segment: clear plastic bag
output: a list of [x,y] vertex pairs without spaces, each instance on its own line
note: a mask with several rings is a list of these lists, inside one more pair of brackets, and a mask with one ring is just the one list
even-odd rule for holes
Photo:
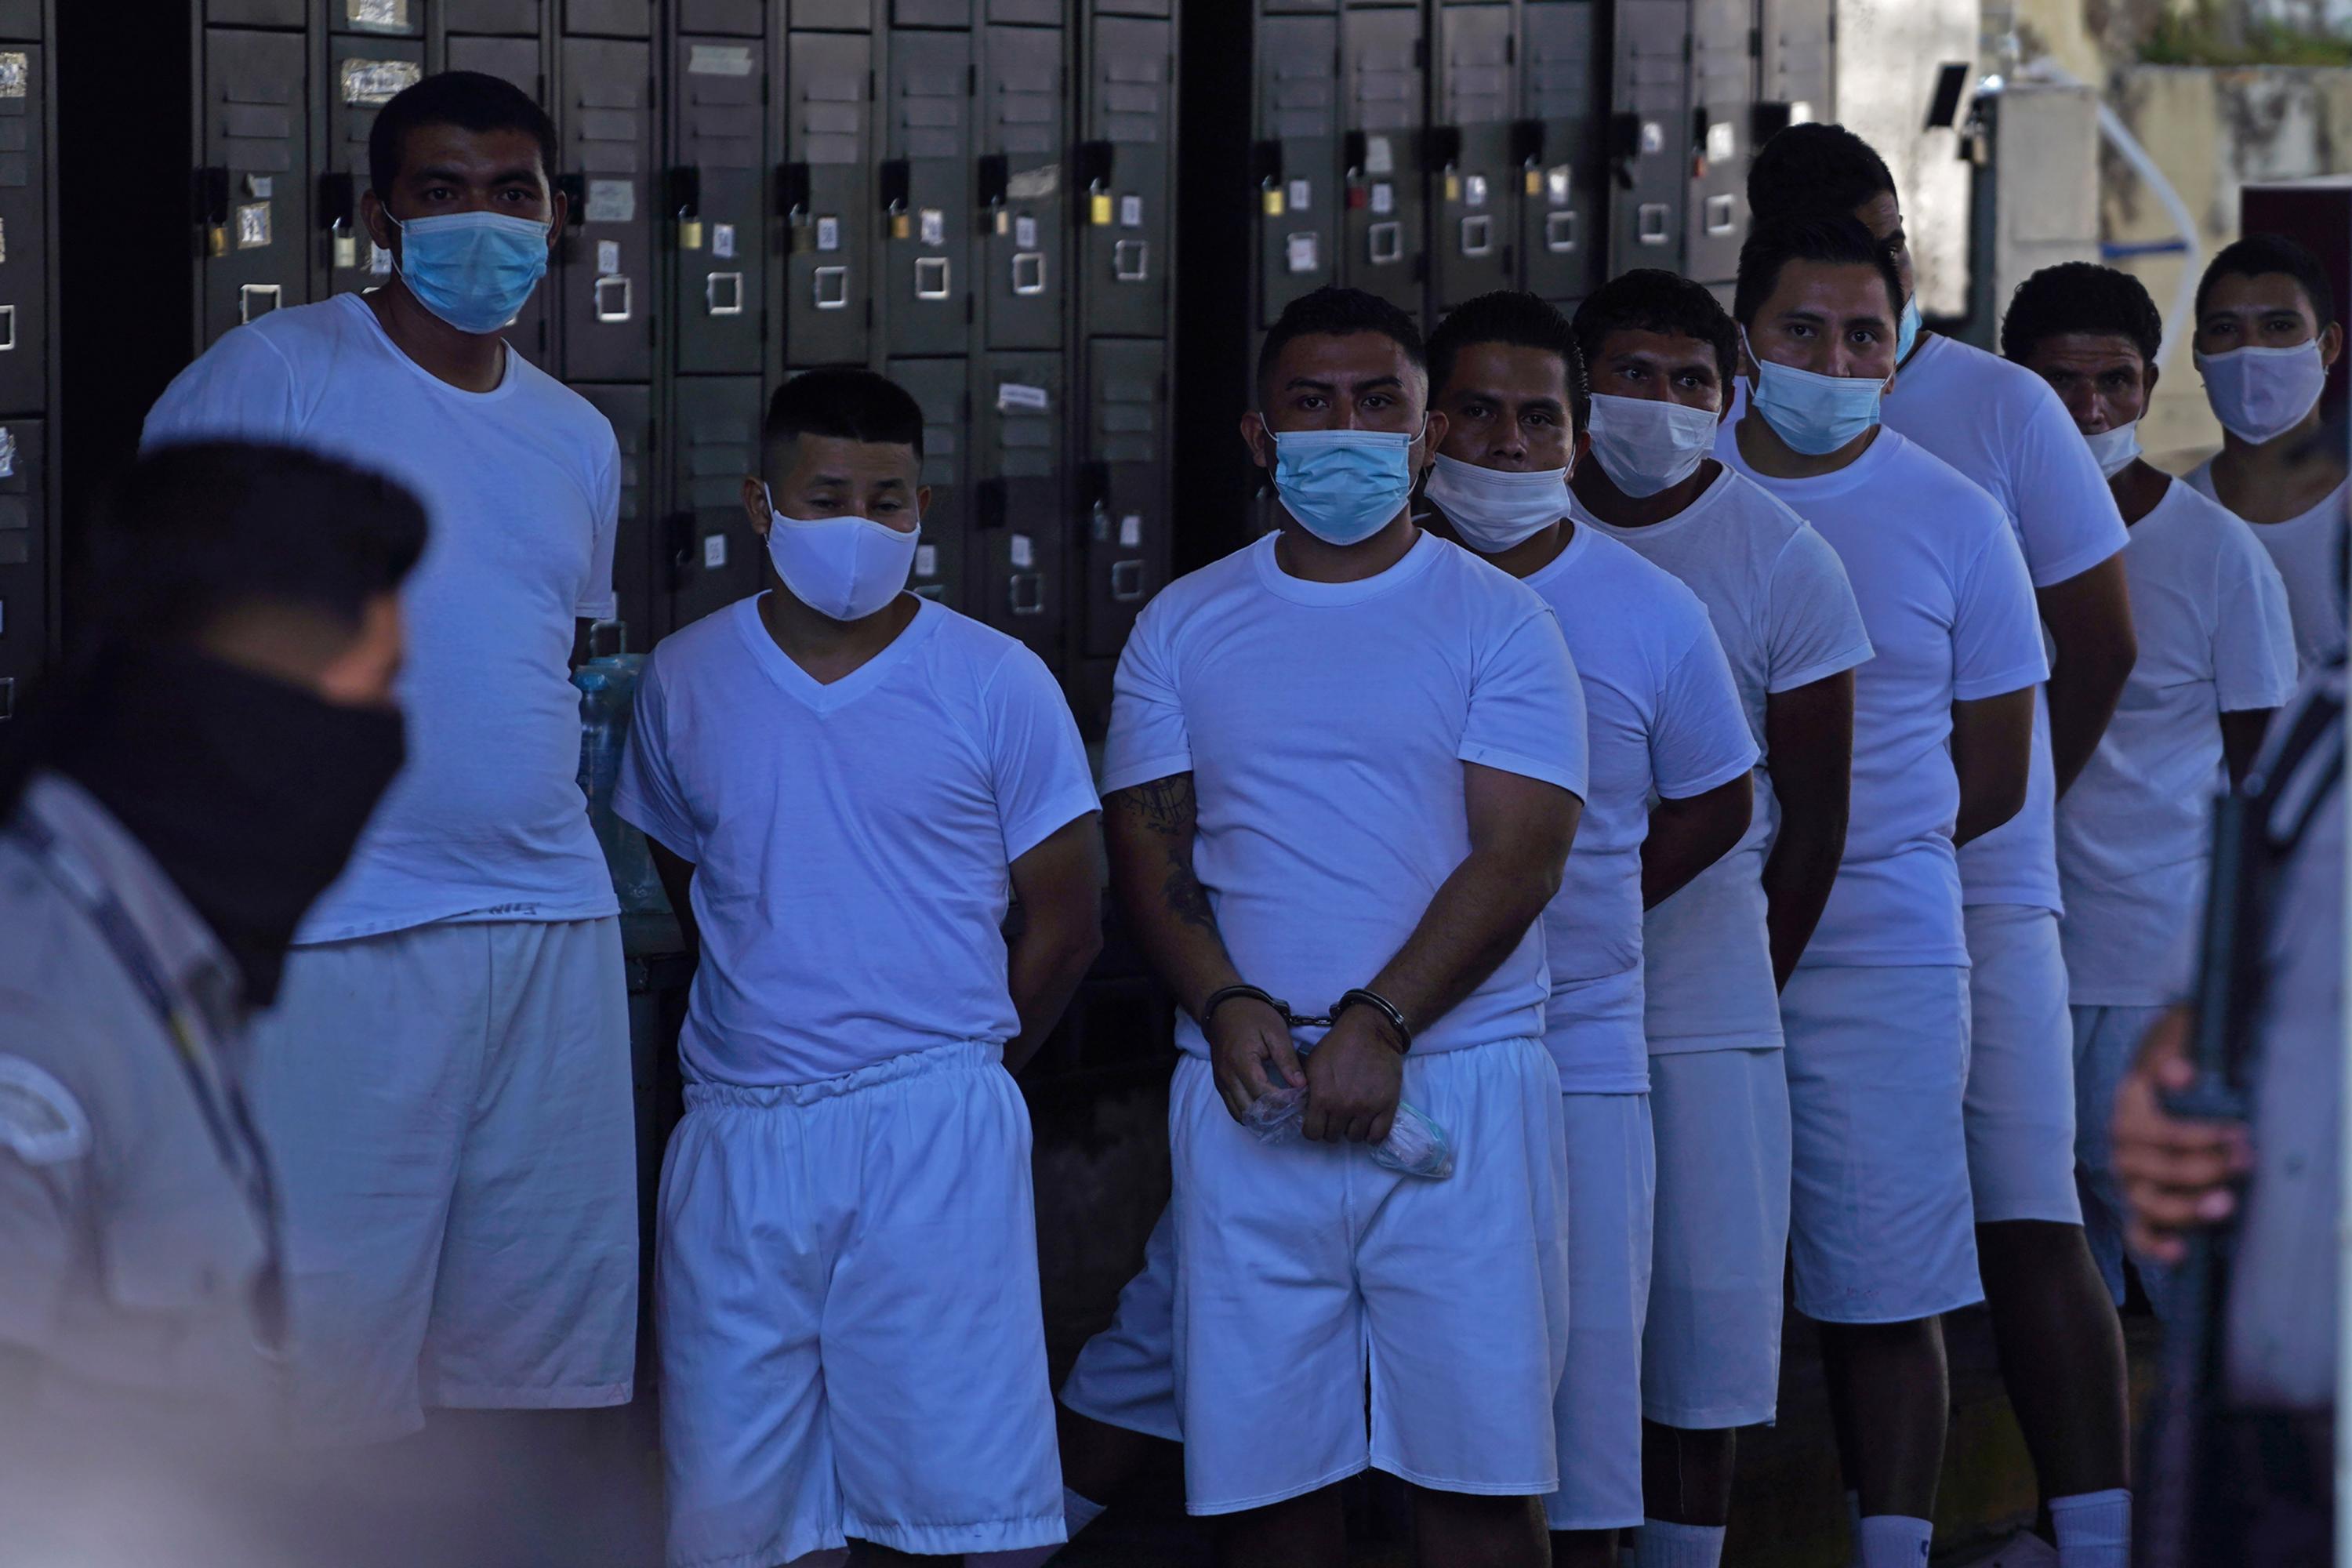
[[[1371,1150],[1376,1163],[1402,1173],[1435,1180],[1451,1176],[1454,1162],[1450,1141],[1444,1128],[1405,1102],[1399,1101],[1389,1135]],[[1262,1142],[1274,1146],[1302,1138],[1306,1089],[1279,1085],[1253,1102],[1244,1114],[1244,1124]]]

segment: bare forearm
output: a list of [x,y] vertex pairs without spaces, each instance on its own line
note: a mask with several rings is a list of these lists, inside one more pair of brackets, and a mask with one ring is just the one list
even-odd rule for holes
[[1208,894],[1192,868],[1197,812],[1191,774],[1182,774],[1119,791],[1106,802],[1105,833],[1112,889],[1139,946],[1181,1007],[1197,1018],[1206,997],[1219,988],[1243,981],[1223,944]]
[[1761,877],[1767,900],[1767,928],[1776,986],[1785,986],[1815,930],[1833,885],[1842,858],[1846,830],[1846,813],[1842,809],[1832,812],[1785,812]]
[[2132,665],[2128,657],[2119,661],[2061,663],[2044,688],[2051,735],[2051,750],[2056,793],[2063,797],[2088,763],[2112,719]]
[[1661,801],[1651,813],[1641,855],[1643,903],[1645,910],[1664,902],[1736,847],[1748,828],[1753,805],[1749,780],[1744,775],[1729,784],[1693,797]]
[[[1368,985],[1399,1008],[1416,1030],[1429,1026],[1477,989],[1513,952],[1560,886],[1559,868],[1507,850],[1472,851],[1442,884],[1407,941]],[[1317,998],[1318,1005],[1337,999]]]
[[1008,953],[1008,984],[1020,1023],[1019,1033],[1004,1048],[1004,1067],[1016,1073],[1027,1064],[1061,1018],[1071,997],[1102,947],[1099,927],[1033,921],[1011,945]]
[[2064,795],[2093,754],[2114,713],[2138,652],[2121,552],[2075,576],[2036,592],[2037,607],[2053,640],[2052,672],[2044,689],[2056,794]]
[[2007,824],[2022,808],[2027,792],[2024,779],[1994,778],[1974,781],[1963,776],[1953,837],[1956,849]]

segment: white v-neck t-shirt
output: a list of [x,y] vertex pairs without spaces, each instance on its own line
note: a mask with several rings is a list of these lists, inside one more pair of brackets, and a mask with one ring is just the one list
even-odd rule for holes
[[1559,1069],[1564,1093],[1642,1093],[1649,1088],[1644,1018],[1642,854],[1652,807],[1660,799],[1687,799],[1740,778],[1753,769],[1759,755],[1729,668],[1701,601],[1674,576],[1595,529],[1578,525],[1558,558],[1522,581],[1552,606],[1581,681],[1587,715],[1590,788],[1561,887],[1542,918],[1550,984],[1544,1038]]
[[[1274,533],[1168,585],[1141,612],[1118,664],[1101,784],[1104,795],[1190,772],[1198,805],[1193,865],[1239,975],[1307,1015],[1321,1015],[1349,989],[1368,985],[1406,941],[1469,848],[1464,763],[1475,763],[1545,782],[1583,797],[1588,784],[1585,704],[1574,666],[1550,609],[1533,590],[1456,546],[1425,533],[1388,570],[1354,583],[1310,583],[1281,569]],[[1549,988],[1539,920],[1475,991],[1416,1035],[1415,1054],[1540,1037]],[[1179,1013],[1176,1044],[1197,1057],[1208,1049],[1196,1023]]]
[[2058,805],[2059,863],[2066,907],[2060,924],[2072,1002],[2079,1005],[2161,1006],[2186,994],[2203,896],[2212,795],[2225,780],[2220,718],[2225,712],[2281,707],[2294,692],[2297,670],[2286,587],[2249,525],[2188,484],[2175,479],[2154,509],[2133,526],[2125,560],[2139,653],[2113,720],[2075,785]]
[[[2277,566],[2287,594],[2300,671],[2307,674],[2332,662],[2347,645],[2347,616],[2340,552],[2352,505],[2352,479],[2347,479],[2307,512],[2280,522],[2246,524]],[[2222,506],[2211,477],[2211,458],[2183,477],[2197,491]]]
[[2032,584],[2008,519],[1990,496],[1928,453],[1883,426],[1861,456],[1835,473],[1801,479],[1772,479],[1748,470],[1738,454],[1736,425],[1724,426],[1715,454],[1788,505],[1837,550],[1860,608],[1874,657],[1856,669],[1854,744],[1848,831],[1839,875],[1801,966],[1966,966],[1959,871],[1951,837],[1960,799],[1949,751],[1952,704],[2021,690],[2046,679],[2047,667]]
[[929,600],[888,647],[841,680],[821,684],[775,645],[760,618],[758,595],[720,610],[666,639],[650,657],[638,685],[635,722],[615,789],[615,812],[696,866],[691,900],[702,947],[680,1045],[689,1079],[750,1086],[793,1085],[848,1073],[889,1058],[970,1040],[1001,1044],[1018,1032],[1001,927],[1010,900],[1010,863],[1097,805],[1076,722],[1043,661],[1017,641]]
[[1695,1050],[1776,1047],[1783,1043],[1767,930],[1762,873],[1779,816],[1764,758],[1768,699],[1856,668],[1872,655],[1859,608],[1836,551],[1779,500],[1727,465],[1684,511],[1654,525],[1622,529],[1601,521],[1572,501],[1572,520],[1608,535],[1679,578],[1705,605],[1729,667],[1759,756],[1751,826],[1737,847],[1672,898],[1648,911],[1643,937],[1648,1050],[1654,1055]]

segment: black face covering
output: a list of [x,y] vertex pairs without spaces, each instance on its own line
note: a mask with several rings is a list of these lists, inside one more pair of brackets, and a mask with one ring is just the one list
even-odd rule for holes
[[398,710],[334,705],[304,689],[182,648],[120,650],[101,660],[53,719],[44,761],[90,792],[159,864],[236,962],[249,1005],[267,1005],[276,995],[287,949],[302,914],[341,870],[369,816],[404,759],[404,726]]

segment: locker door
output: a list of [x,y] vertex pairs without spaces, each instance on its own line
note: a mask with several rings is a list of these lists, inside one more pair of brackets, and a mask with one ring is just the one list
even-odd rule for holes
[[205,21],[213,26],[299,29],[306,26],[308,0],[205,0]]
[[872,28],[874,15],[873,0],[789,0],[789,24],[794,29],[809,28],[866,32]]
[[683,34],[721,34],[750,37],[765,36],[763,0],[677,0],[677,30]]
[[1259,26],[1259,141],[1253,174],[1259,190],[1262,326],[1271,327],[1287,303],[1333,281],[1338,152],[1337,21],[1328,17],[1266,17]]
[[679,78],[674,89],[677,161],[664,205],[677,258],[673,279],[677,367],[680,372],[760,374],[763,363],[768,219],[763,108],[767,95],[763,52],[756,43],[736,39],[680,37],[673,54]]
[[[450,36],[446,44],[446,68],[476,70],[509,80],[543,104],[547,102],[540,45],[535,38]],[[503,335],[509,346],[542,371],[555,369],[557,300],[565,255],[575,240],[567,237],[551,258],[551,272]],[[488,0],[473,0],[468,8],[478,13],[490,10]],[[362,250],[371,248],[362,236]],[[533,7],[539,0],[526,0]]]
[[295,35],[209,29],[205,35],[205,167],[198,175],[204,282],[201,330],[205,346],[238,323],[308,299],[309,169],[306,39]]
[[0,723],[21,710],[30,684],[47,665],[52,626],[49,582],[55,542],[47,522],[46,429],[42,419],[12,420],[0,426]]
[[425,0],[327,0],[326,14],[331,30],[381,36],[422,38],[425,29]]
[[327,138],[314,216],[330,293],[356,292],[374,286],[391,275],[391,253],[378,251],[360,221],[359,202],[371,184],[368,141],[378,110],[424,74],[424,43],[337,35],[329,41]]
[[614,37],[646,38],[651,37],[655,8],[653,0],[563,0],[563,31],[569,35],[588,35]]
[[1695,0],[1690,68],[1691,108],[1688,118],[1690,186],[1687,197],[1685,271],[1704,282],[1736,279],[1738,252],[1746,233],[1745,178],[1751,149],[1755,63],[1748,24],[1752,0]]
[[972,19],[972,0],[891,0],[890,20],[896,27],[939,27],[969,28]]
[[887,142],[879,193],[887,232],[887,292],[883,315],[888,352],[894,354],[960,353],[967,343],[972,263],[970,116],[971,38],[968,33],[898,30],[890,35]]
[[790,256],[785,277],[784,362],[795,367],[866,363],[868,353],[872,264],[873,199],[869,120],[870,39],[863,35],[794,32],[788,42],[787,88],[790,97],[782,201]]
[[1643,266],[1683,271],[1683,211],[1688,190],[1688,143],[1685,83],[1689,17],[1686,0],[1617,0],[1613,114],[1611,138],[1612,195],[1610,232],[1612,273]]
[[981,291],[987,345],[992,349],[1053,348],[1061,344],[1063,303],[1067,275],[1063,33],[1059,27],[990,26],[985,29],[982,65],[982,130],[980,186],[982,282]]
[[670,628],[662,621],[667,613],[667,572],[656,559],[647,503],[653,493],[654,425],[650,388],[644,386],[588,385],[577,390],[611,422],[621,455],[621,484],[614,570],[620,617],[626,625],[628,647],[634,651],[646,652]]
[[977,535],[985,558],[979,574],[978,617],[1026,643],[1060,674],[1064,623],[1062,574],[1068,548],[1060,479],[1064,363],[1055,353],[1000,353],[987,357],[978,388],[979,426],[982,432],[977,489]]
[[1094,23],[1089,39],[1087,142],[1081,151],[1084,331],[1151,336],[1168,331],[1172,192],[1169,173],[1175,140],[1170,104],[1175,32],[1168,22],[1103,16]]
[[569,231],[556,255],[564,279],[560,300],[562,374],[568,381],[646,381],[652,375],[651,299],[653,247],[652,118],[648,106],[652,51],[646,44],[566,38],[563,43],[565,180],[572,195]]
[[46,406],[48,324],[47,301],[50,262],[46,205],[47,160],[43,132],[46,89],[41,48],[0,50],[0,413],[38,410]]
[[1429,142],[1424,127],[1423,20],[1419,7],[1350,10],[1341,24],[1342,68],[1347,85],[1346,119],[1341,158],[1345,174],[1343,233],[1339,280],[1386,297],[1417,320],[1423,314],[1429,236],[1425,195]]
[[1052,26],[1059,26],[1063,20],[1062,0],[986,0],[986,18],[991,23],[1028,25]]
[[1106,659],[1119,655],[1140,606],[1167,581],[1170,559],[1166,344],[1157,341],[1096,341],[1088,345],[1090,389],[1088,489],[1083,548],[1086,582],[1083,656]]
[[1431,163],[1435,166],[1433,247],[1435,258],[1435,303],[1440,313],[1482,293],[1510,286],[1515,277],[1513,258],[1523,173],[1512,153],[1511,123],[1515,116],[1511,7],[1507,5],[1449,5],[1438,12],[1440,77]]
[[1833,118],[1834,7],[1832,0],[1759,0],[1759,100],[1753,141],[1759,147],[1774,132],[1790,123]]
[[675,386],[675,434],[672,512],[669,523],[672,631],[758,590],[765,546],[751,526],[740,500],[741,479],[757,468],[760,456],[761,383],[757,377],[680,377]]
[[541,0],[439,0],[440,23],[447,33],[536,37],[541,30]]
[[41,0],[0,0],[0,38],[36,40],[43,37]]
[[893,359],[887,362],[887,374],[915,398],[924,413],[924,452],[920,478],[932,492],[910,578],[912,591],[963,612],[968,606],[967,549],[971,510],[965,435],[970,426],[968,409],[968,363],[962,358]]
[[1523,119],[1519,128],[1521,276],[1525,289],[1556,303],[1581,299],[1605,279],[1606,163],[1603,153],[1609,99],[1596,35],[1598,0],[1559,0],[1556,3],[1526,5],[1521,16]]

